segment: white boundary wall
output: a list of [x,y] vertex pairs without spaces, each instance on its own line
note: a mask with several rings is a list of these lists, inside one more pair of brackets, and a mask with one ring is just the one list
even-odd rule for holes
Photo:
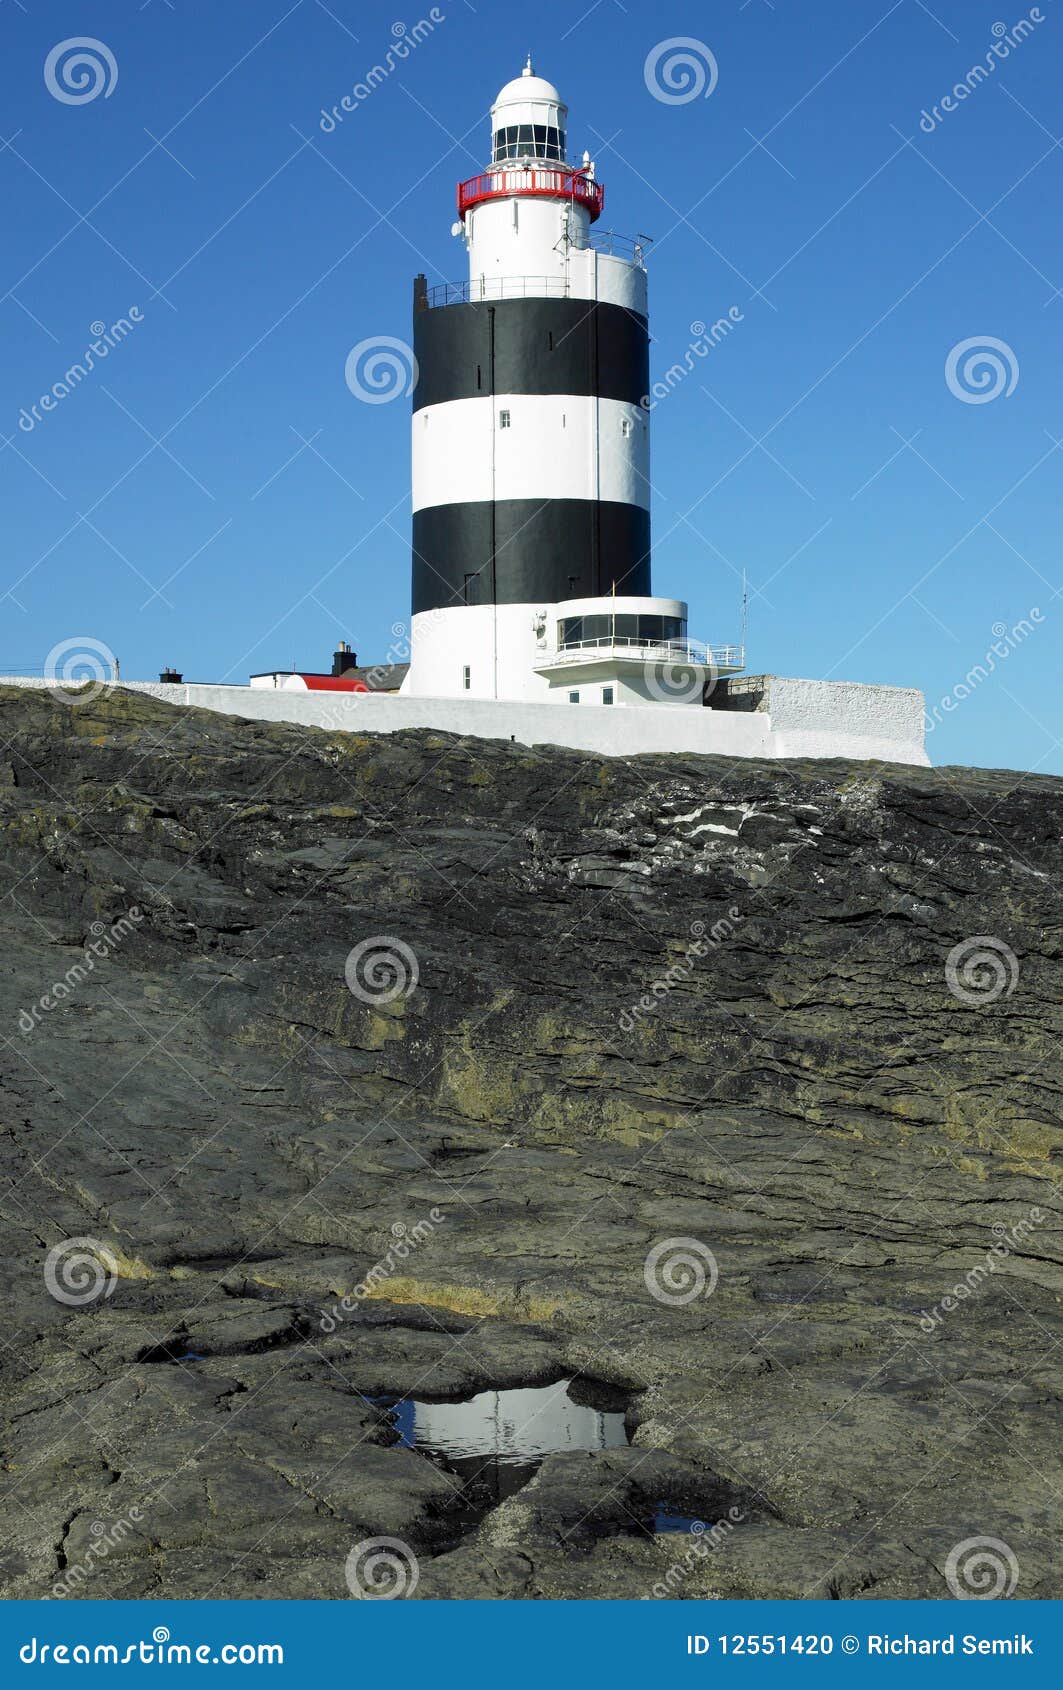
[[[883,761],[930,766],[924,747],[924,699],[919,690],[765,676],[755,678],[764,695],[757,710],[741,711],[689,707],[572,705],[565,703],[428,698],[391,694],[309,693],[198,683],[121,682],[120,686],[177,705],[188,705],[244,718],[363,733],[429,729],[482,738],[511,739],[526,745],[559,745],[609,756],[676,752],[773,759],[828,758]],[[41,678],[0,677],[0,684],[43,689],[49,684]]]

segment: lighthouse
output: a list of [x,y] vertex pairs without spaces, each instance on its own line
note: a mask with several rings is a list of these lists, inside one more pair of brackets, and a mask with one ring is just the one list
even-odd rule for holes
[[686,603],[652,595],[650,544],[649,335],[644,241],[599,233],[606,192],[588,155],[571,164],[567,108],[554,84],[535,74],[530,58],[522,73],[502,88],[491,109],[491,152],[486,171],[458,184],[455,233],[468,251],[468,280],[429,288],[423,275],[414,283],[413,346],[418,370],[412,417],[412,661],[402,691],[413,696],[608,705],[704,704],[717,676],[742,669],[744,655],[733,646],[704,647],[688,639]]

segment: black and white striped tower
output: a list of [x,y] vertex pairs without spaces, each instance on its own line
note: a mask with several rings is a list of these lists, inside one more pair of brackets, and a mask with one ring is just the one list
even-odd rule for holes
[[[490,169],[458,185],[458,234],[469,253],[469,282],[429,290],[423,275],[414,282],[414,349],[419,373],[413,401],[413,650],[406,691],[422,695],[612,703],[652,701],[637,646],[686,641],[686,605],[651,597],[647,289],[641,246],[593,234],[605,194],[587,154],[576,169],[567,162],[566,107],[554,85],[534,74],[530,59],[522,75],[504,86],[493,106]],[[619,641],[629,660],[619,664],[613,655]]]

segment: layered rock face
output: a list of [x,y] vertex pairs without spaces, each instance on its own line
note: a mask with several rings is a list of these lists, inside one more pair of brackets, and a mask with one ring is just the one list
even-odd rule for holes
[[[417,1571],[415,1598],[948,1596],[973,1555],[1015,1597],[1057,1595],[1052,1526],[1060,1473],[1060,1088],[1063,783],[1010,773],[818,763],[785,766],[678,756],[616,759],[419,732],[375,738],[246,723],[113,690],[72,703],[0,688],[4,1284],[2,1577],[6,1595],[347,1598],[351,1549],[382,1535],[402,1540]],[[548,1454],[528,1484],[472,1520],[452,1471],[399,1442],[389,1402],[562,1382],[626,1406],[629,1446]],[[702,1534],[652,1529],[661,1504],[707,1524]]]

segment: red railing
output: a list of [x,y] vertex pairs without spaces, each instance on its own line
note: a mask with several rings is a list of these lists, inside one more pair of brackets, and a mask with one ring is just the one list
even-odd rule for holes
[[567,198],[588,209],[592,223],[600,216],[604,205],[604,185],[582,173],[562,168],[537,167],[519,168],[501,166],[494,170],[459,183],[457,189],[457,204],[460,218],[479,203],[513,196]]

